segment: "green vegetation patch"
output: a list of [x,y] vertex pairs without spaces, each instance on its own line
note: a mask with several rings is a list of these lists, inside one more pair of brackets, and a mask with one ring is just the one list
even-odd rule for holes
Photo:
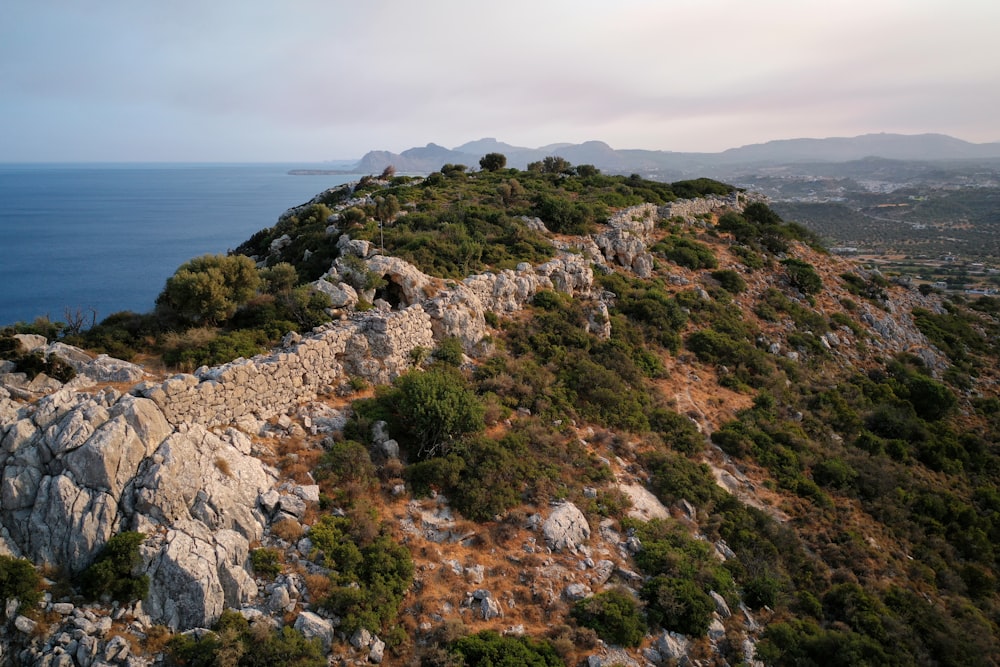
[[572,616],[579,623],[596,631],[601,638],[610,643],[625,646],[638,646],[647,632],[647,628],[637,600],[627,590],[614,588],[576,602],[571,611]]
[[145,539],[143,532],[125,531],[112,536],[101,550],[93,564],[81,573],[79,581],[82,592],[90,599],[96,600],[105,597],[121,602],[128,602],[146,597],[149,587],[149,579],[147,575],[136,575],[136,570],[142,563],[139,547]]

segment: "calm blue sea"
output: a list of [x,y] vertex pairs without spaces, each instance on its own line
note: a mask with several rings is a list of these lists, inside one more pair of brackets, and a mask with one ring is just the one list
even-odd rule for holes
[[234,165],[176,164],[22,165],[0,164],[0,325],[46,316],[61,321],[67,309],[97,310],[98,322],[111,313],[126,310],[149,312],[168,277],[186,260],[208,253],[226,253],[260,229],[273,225],[281,213],[312,198],[324,189],[358,178],[339,175],[288,175],[289,169],[323,167],[319,165],[288,164]]

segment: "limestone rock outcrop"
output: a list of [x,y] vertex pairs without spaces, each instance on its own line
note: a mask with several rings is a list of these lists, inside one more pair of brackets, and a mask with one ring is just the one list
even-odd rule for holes
[[256,509],[257,496],[274,484],[276,475],[250,454],[250,439],[232,428],[218,436],[197,425],[174,428],[152,400],[107,389],[92,395],[66,387],[30,405],[21,406],[14,421],[0,429],[0,550],[77,573],[87,567],[110,537],[122,530],[140,530],[148,536],[143,548],[145,566],[152,579],[147,609],[158,621],[175,628],[209,624],[225,606],[238,606],[256,593],[256,586],[245,570],[250,542],[261,537],[265,520]]
[[653,268],[652,257],[647,250],[647,246],[659,216],[658,209],[654,204],[644,204],[626,209],[616,214],[608,221],[607,230],[595,236],[594,240],[608,262],[620,265],[633,271],[640,277],[645,278],[650,276]]
[[547,544],[553,551],[574,550],[581,546],[585,546],[591,535],[591,529],[583,512],[572,503],[566,502],[557,506],[545,521],[542,527],[543,535]]

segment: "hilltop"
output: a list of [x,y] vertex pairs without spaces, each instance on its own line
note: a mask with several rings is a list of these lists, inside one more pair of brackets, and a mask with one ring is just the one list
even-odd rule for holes
[[[548,156],[523,169],[507,168],[498,143],[487,142],[480,171],[450,161],[423,178],[384,172],[320,193],[226,255],[198,258],[177,269],[150,314],[118,313],[87,332],[9,331],[2,338],[0,547],[47,568],[44,598],[23,587],[2,590],[28,604],[7,604],[8,654],[33,665],[60,653],[75,663],[173,660],[180,664],[260,664],[279,655],[318,666],[329,654],[352,664],[476,665],[488,655],[511,664],[754,664],[991,665],[999,662],[996,542],[1000,536],[997,300],[951,295],[893,280],[871,267],[828,253],[808,229],[782,218],[757,194],[706,178],[665,182],[604,174],[597,167]],[[7,558],[5,572],[32,566]]]

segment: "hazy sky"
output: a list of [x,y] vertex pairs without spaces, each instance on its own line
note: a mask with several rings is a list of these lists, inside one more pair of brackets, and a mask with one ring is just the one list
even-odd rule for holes
[[509,0],[482,2],[478,0],[168,0],[1,0],[0,5],[0,161],[312,161],[359,157],[370,149],[400,150],[432,142],[451,147],[486,136],[531,148],[555,142],[606,141],[614,147],[710,152],[779,138],[849,136],[871,132],[944,133],[973,142],[1000,141],[1000,2],[993,0]]

